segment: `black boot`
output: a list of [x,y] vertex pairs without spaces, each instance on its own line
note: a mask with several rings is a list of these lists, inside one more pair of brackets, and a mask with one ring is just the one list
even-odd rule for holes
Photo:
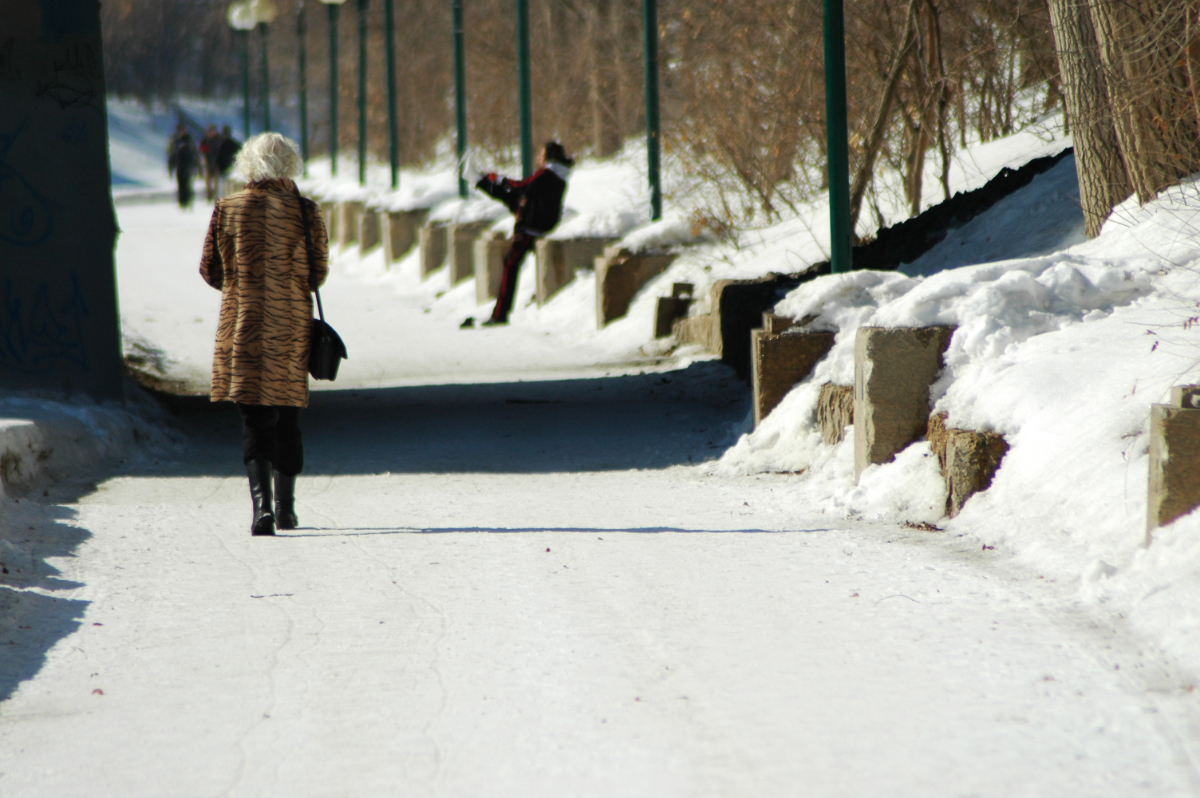
[[253,516],[251,533],[255,536],[273,536],[275,532],[275,518],[272,513],[272,485],[271,481],[272,465],[268,460],[253,460],[246,464],[249,479],[253,508]]
[[275,470],[274,475],[275,499],[275,516],[278,528],[282,530],[292,530],[298,528],[298,519],[294,508],[296,475],[285,475]]

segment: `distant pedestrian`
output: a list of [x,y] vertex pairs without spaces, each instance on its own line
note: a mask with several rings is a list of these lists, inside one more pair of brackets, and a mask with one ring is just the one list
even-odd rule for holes
[[518,273],[525,256],[535,246],[537,239],[551,231],[561,220],[563,196],[574,160],[569,158],[562,144],[556,141],[546,143],[538,158],[536,171],[525,180],[517,181],[493,173],[481,176],[475,187],[504,203],[516,216],[512,242],[505,257],[498,297],[490,319],[484,322],[482,326],[506,325],[514,301]]
[[223,126],[221,134],[221,141],[217,151],[215,163],[218,175],[218,196],[225,196],[228,192],[228,185],[229,173],[242,146],[240,142],[232,136],[232,129],[228,126]]
[[252,535],[275,535],[275,529],[295,529],[298,523],[294,505],[296,476],[304,464],[299,411],[309,403],[308,364],[313,317],[312,291],[323,283],[328,273],[328,237],[317,203],[300,195],[292,179],[303,170],[297,144],[277,133],[264,133],[250,139],[241,149],[234,167],[249,180],[244,190],[217,201],[203,249],[200,274],[209,285],[223,291],[213,361],[211,400],[235,402],[243,421],[243,459],[248,475],[253,508]]
[[177,181],[178,201],[181,208],[186,209],[191,207],[193,197],[192,176],[199,163],[199,159],[194,141],[183,122],[179,122],[169,142],[167,153],[169,174],[174,174]]
[[216,163],[220,147],[223,140],[215,125],[209,125],[204,136],[199,145],[199,151],[203,162],[206,196],[207,202],[215,201],[219,179],[219,174]]

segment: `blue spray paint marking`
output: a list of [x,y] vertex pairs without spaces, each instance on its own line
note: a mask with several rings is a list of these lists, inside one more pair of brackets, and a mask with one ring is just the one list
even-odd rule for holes
[[34,246],[45,240],[53,230],[53,217],[49,202],[26,180],[14,169],[5,162],[6,156],[28,121],[22,123],[11,133],[0,133],[0,240],[23,246]]
[[84,371],[88,370],[84,327],[89,311],[80,286],[77,273],[71,273],[69,286],[43,282],[34,289],[31,302],[25,303],[25,297],[15,295],[11,278],[6,278],[0,296],[0,366],[25,373],[40,373],[53,370],[64,361],[74,364]]

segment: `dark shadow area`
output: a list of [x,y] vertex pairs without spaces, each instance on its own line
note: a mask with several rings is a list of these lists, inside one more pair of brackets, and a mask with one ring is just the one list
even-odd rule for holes
[[90,602],[53,596],[40,591],[68,590],[80,587],[78,583],[62,579],[59,571],[47,562],[48,558],[72,556],[80,544],[91,537],[91,533],[60,521],[72,515],[71,509],[53,504],[41,504],[30,498],[15,500],[6,510],[0,534],[0,703],[11,697],[20,683],[35,676],[45,664],[48,651],[61,640],[77,630]]
[[[302,415],[307,475],[403,473],[538,473],[654,469],[698,463],[718,457],[738,436],[749,411],[749,396],[733,372],[717,361],[702,361],[676,371],[590,379],[313,391],[310,406]],[[157,464],[153,473],[162,476],[228,476],[243,473],[240,452],[240,419],[231,403],[210,403],[207,398],[158,395],[193,445],[190,458]]]

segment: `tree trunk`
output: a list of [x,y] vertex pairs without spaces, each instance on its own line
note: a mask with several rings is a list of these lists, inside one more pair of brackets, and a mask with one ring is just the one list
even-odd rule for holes
[[941,162],[941,181],[944,199],[950,199],[949,175],[952,151],[950,138],[947,131],[950,96],[950,88],[945,67],[938,0],[927,0],[931,73],[935,70],[938,77],[937,126],[937,141]]
[[1151,199],[1163,188],[1200,169],[1196,150],[1197,132],[1194,114],[1189,113],[1191,104],[1186,59],[1186,8],[1176,0],[1090,0],[1089,9],[1108,79],[1109,97],[1117,123],[1117,135],[1133,187],[1142,203]]
[[616,59],[611,33],[613,8],[611,0],[598,0],[590,10],[587,19],[587,36],[590,46],[590,84],[589,88],[592,122],[592,134],[594,154],[598,157],[604,157],[614,154],[621,146],[621,136],[615,111],[618,103],[617,78],[613,65]]
[[883,143],[891,116],[891,108],[907,56],[914,43],[915,11],[917,0],[910,0],[907,10],[899,48],[894,57],[876,113],[869,138],[866,144],[862,160],[852,182],[850,196],[850,230],[854,229],[859,215],[864,194],[871,180],[876,160]]
[[1118,141],[1108,97],[1108,91],[1094,30],[1085,0],[1049,0],[1051,19],[1059,61],[1065,105],[1073,127],[1076,163],[1086,232],[1089,237],[1095,237],[1112,209],[1134,192]]

